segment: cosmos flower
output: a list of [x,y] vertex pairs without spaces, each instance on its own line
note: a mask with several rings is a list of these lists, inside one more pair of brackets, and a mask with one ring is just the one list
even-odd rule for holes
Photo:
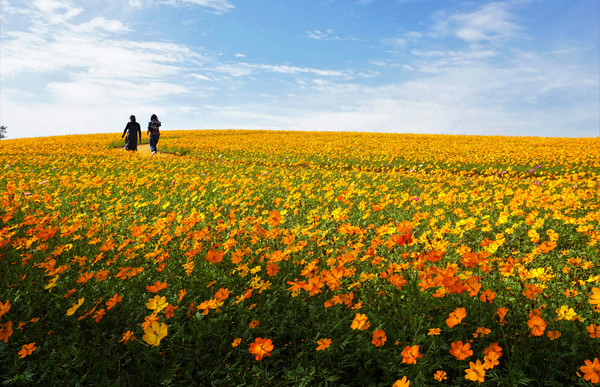
[[159,324],[159,323],[155,321],[150,326],[145,328],[144,331],[143,340],[148,344],[152,346],[158,346],[163,338],[167,336],[168,332],[168,326],[164,323]]
[[263,359],[264,356],[271,356],[271,351],[273,351],[274,347],[272,343],[271,339],[264,339],[257,337],[254,342],[250,344],[249,351],[251,354],[255,355],[255,360],[259,361]]

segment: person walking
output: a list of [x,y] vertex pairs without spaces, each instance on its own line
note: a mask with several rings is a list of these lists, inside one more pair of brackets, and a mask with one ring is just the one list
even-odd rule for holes
[[139,133],[140,143],[142,138],[142,134],[140,125],[136,121],[135,115],[130,115],[130,122],[128,122],[125,128],[123,133],[122,138],[127,134],[125,146],[125,150],[137,151],[137,138]]
[[148,125],[149,141],[150,148],[152,157],[157,151],[157,144],[159,140],[160,134],[160,129],[161,123],[158,118],[155,114],[153,114],[150,121]]

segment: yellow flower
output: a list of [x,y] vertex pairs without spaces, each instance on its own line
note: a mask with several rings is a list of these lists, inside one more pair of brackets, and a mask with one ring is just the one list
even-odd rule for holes
[[481,384],[484,380],[486,370],[485,372],[484,364],[482,364],[480,360],[477,360],[476,363],[470,362],[470,368],[464,371],[466,372],[465,379],[478,382],[478,384]]
[[158,322],[153,322],[150,326],[144,329],[143,340],[147,343],[152,346],[159,346],[160,342],[168,333],[168,326],[164,323],[159,324]]
[[568,307],[564,305],[557,309],[556,308],[556,312],[558,316],[558,320],[562,320],[564,319],[568,321],[570,321],[577,316],[573,308],[568,308]]
[[356,313],[355,317],[351,325],[351,328],[354,329],[363,330],[367,329],[370,325],[370,323],[366,320],[368,320],[367,316],[364,314]]
[[157,295],[147,301],[146,306],[147,308],[153,310],[154,313],[158,313],[168,305],[168,302],[166,301],[166,297]]
[[73,303],[71,307],[67,310],[66,315],[69,316],[73,315],[76,310],[83,304],[84,300],[83,296],[82,298],[79,299],[77,303]]
[[398,380],[394,383],[392,387],[409,387],[410,385],[410,379],[409,381],[405,375],[403,378]]
[[593,305],[596,305],[600,306],[600,288],[593,288],[592,290],[592,294],[589,295],[590,300],[589,303]]

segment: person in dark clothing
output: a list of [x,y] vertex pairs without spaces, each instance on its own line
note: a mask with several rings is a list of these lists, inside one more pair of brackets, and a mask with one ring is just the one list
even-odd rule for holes
[[153,114],[150,121],[148,125],[149,141],[150,148],[152,156],[157,152],[157,145],[160,135],[160,129],[161,123],[158,118],[155,114]]
[[142,138],[142,134],[140,125],[136,121],[135,115],[130,115],[130,122],[128,122],[125,128],[123,133],[122,138],[127,134],[125,148],[127,150],[137,151],[137,138],[139,133],[140,143]]

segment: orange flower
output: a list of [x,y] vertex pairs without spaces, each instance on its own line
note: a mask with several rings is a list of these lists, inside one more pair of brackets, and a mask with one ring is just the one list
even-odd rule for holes
[[552,340],[558,339],[561,335],[561,332],[557,330],[551,330],[553,331],[549,331],[546,333],[548,337]]
[[325,338],[317,341],[318,347],[315,349],[318,351],[327,349],[330,346],[332,342],[332,340],[327,338]]
[[367,316],[364,314],[356,313],[355,317],[351,325],[351,328],[354,329],[363,330],[367,329],[370,325],[370,323],[366,320],[368,320]]
[[524,285],[526,289],[523,293],[528,299],[534,299],[537,295],[542,293],[543,289],[540,287],[534,284],[532,285],[528,284],[524,284]]
[[142,328],[146,329],[147,328],[151,326],[153,322],[158,322],[159,318],[156,313],[154,313],[150,316],[146,316],[145,319],[144,323],[141,324]]
[[375,346],[380,347],[384,345],[387,339],[385,332],[382,330],[375,330],[373,333],[373,337],[372,342]]
[[588,326],[587,325],[586,329],[589,334],[590,338],[600,338],[600,325],[592,324]]
[[226,288],[222,288],[218,290],[215,295],[215,299],[218,301],[222,301],[228,298],[230,294],[230,291]]
[[34,352],[37,348],[35,345],[37,343],[33,342],[32,343],[26,344],[23,345],[21,350],[17,353],[21,356],[19,356],[21,359],[24,358]]
[[271,339],[263,339],[259,337],[255,339],[255,342],[250,344],[249,352],[254,355],[256,360],[258,361],[262,360],[264,356],[271,356],[271,352],[274,347],[272,343]]
[[434,379],[440,382],[447,379],[447,375],[445,371],[441,370],[438,370],[434,375]]
[[156,293],[163,289],[167,288],[167,283],[165,282],[156,281],[155,283],[151,285],[146,287],[146,290],[151,293]]
[[267,219],[267,223],[272,226],[275,227],[282,223],[283,222],[283,218],[279,212],[275,210],[273,210],[269,212],[269,218]]
[[508,311],[508,309],[504,307],[500,307],[502,308],[498,308],[496,313],[500,320],[500,324],[502,325],[506,324],[505,318]]
[[540,316],[534,315],[529,319],[527,324],[532,331],[531,334],[535,336],[539,336],[543,335],[543,333],[547,326],[547,324]]
[[478,327],[476,331],[477,332],[473,334],[474,338],[481,337],[485,336],[491,333],[491,330],[487,328],[483,327]]
[[413,346],[406,346],[404,350],[403,350],[401,354],[403,357],[402,363],[412,364],[416,364],[416,360],[423,357],[423,355],[419,354],[419,348],[418,344]]
[[206,256],[206,260],[212,263],[217,263],[221,262],[223,258],[223,254],[220,252],[215,251],[211,249],[212,250],[209,250]]
[[188,292],[184,289],[180,289],[179,291],[179,295],[177,303],[181,302],[181,301],[183,298],[187,293]]
[[105,309],[109,310],[114,307],[117,303],[122,301],[122,297],[115,293],[106,303],[107,308]]
[[93,317],[96,323],[98,323],[103,317],[106,313],[106,310],[103,308],[95,312],[94,317]]
[[486,289],[479,297],[480,301],[485,302],[491,303],[494,301],[496,293],[491,291],[490,289]]
[[455,310],[456,311],[449,313],[449,317],[446,321],[447,325],[451,328],[460,323],[466,315],[466,311],[465,308],[460,307]]
[[500,355],[496,352],[489,352],[489,354],[485,355],[484,358],[484,369],[488,370],[493,368],[497,365],[499,364],[499,359],[501,355]]
[[169,304],[164,310],[163,312],[166,318],[169,319],[173,317],[174,317],[174,311],[180,306],[176,306]]
[[497,354],[498,354],[498,358],[502,357],[502,346],[501,348],[497,342],[491,344],[485,349],[484,350],[484,354],[487,355],[488,355],[493,352]]
[[459,360],[463,360],[473,355],[473,350],[472,352],[470,343],[463,344],[462,340],[457,342],[452,342],[451,344],[451,348],[449,352]]
[[428,335],[440,335],[441,331],[441,329],[439,328],[430,328],[428,332]]
[[403,378],[396,381],[392,386],[393,387],[409,387],[410,385],[410,379],[409,381],[405,375]]
[[92,272],[85,272],[87,273],[83,273],[76,281],[78,283],[80,283],[84,284],[90,279],[94,277],[94,273]]
[[11,306],[11,305],[8,299],[5,303],[0,302],[0,319],[4,315],[10,310]]
[[259,320],[255,319],[254,319],[249,323],[249,327],[253,329],[259,326]]
[[277,264],[272,262],[268,262],[267,267],[267,274],[271,277],[275,276],[278,273],[279,269],[278,265]]
[[590,300],[589,303],[592,305],[598,305],[600,308],[600,288],[595,288],[595,286],[592,290],[592,292],[589,296]]
[[8,321],[8,322],[4,324],[0,330],[0,341],[5,341],[3,342],[8,343],[8,341],[9,337],[13,334],[12,323],[13,325],[12,321]]
[[110,271],[106,270],[98,270],[100,271],[96,272],[95,276],[94,276],[98,282],[101,282],[107,279],[110,274]]
[[598,358],[594,358],[593,362],[589,360],[585,360],[585,365],[580,367],[581,372],[584,373],[584,379],[589,381],[593,384],[600,383],[600,362]]
[[129,341],[135,341],[136,339],[136,338],[131,331],[128,331],[124,333],[122,339],[118,341],[121,342],[123,342],[125,344]]
[[241,338],[235,338],[232,343],[231,346],[233,347],[237,347],[241,342]]
[[479,385],[480,384],[484,381],[485,373],[484,365],[482,364],[480,360],[477,360],[476,363],[471,362],[469,363],[470,367],[469,369],[465,370],[466,374],[465,379],[473,381],[477,381]]

